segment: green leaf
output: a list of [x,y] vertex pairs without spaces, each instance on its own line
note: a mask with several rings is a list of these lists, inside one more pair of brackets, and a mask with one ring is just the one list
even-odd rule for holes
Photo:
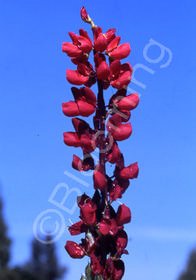
[[86,278],[82,275],[80,280],[86,280]]
[[86,267],[85,272],[87,280],[94,280],[94,276],[91,269],[90,262]]

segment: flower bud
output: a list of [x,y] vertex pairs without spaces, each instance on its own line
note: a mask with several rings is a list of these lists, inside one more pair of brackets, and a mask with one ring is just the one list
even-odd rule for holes
[[85,252],[82,247],[75,242],[71,241],[67,241],[66,246],[65,244],[65,248],[69,255],[73,258],[80,258],[84,257],[85,253]]
[[88,23],[90,19],[85,8],[84,9],[84,5],[81,9],[80,13],[81,15],[81,17],[83,21]]

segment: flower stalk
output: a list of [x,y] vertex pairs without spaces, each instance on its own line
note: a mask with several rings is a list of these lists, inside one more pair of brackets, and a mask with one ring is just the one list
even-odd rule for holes
[[[131,210],[125,205],[121,203],[116,212],[111,203],[122,197],[129,185],[129,180],[137,178],[139,170],[137,163],[133,163],[125,167],[124,157],[118,146],[118,142],[128,139],[132,132],[132,127],[129,121],[131,115],[130,111],[136,108],[139,102],[139,97],[137,93],[127,95],[127,87],[130,82],[133,69],[129,63],[121,63],[121,59],[125,58],[131,53],[130,45],[126,43],[119,45],[121,40],[120,36],[116,36],[116,30],[112,28],[103,34],[101,27],[97,27],[92,20],[83,6],[81,12],[81,17],[84,22],[91,24],[93,35],[93,42],[87,32],[82,29],[79,30],[79,35],[69,31],[72,43],[67,42],[62,44],[62,50],[70,57],[77,70],[66,70],[66,77],[68,82],[74,85],[71,89],[75,101],[69,101],[62,104],[63,112],[66,116],[71,117],[75,132],[64,132],[64,143],[75,148],[80,147],[83,152],[83,158],[81,159],[76,155],[73,156],[72,167],[80,172],[86,172],[91,169],[93,172],[93,182],[95,191],[92,198],[85,194],[77,198],[78,207],[80,208],[80,220],[68,228],[71,235],[85,234],[85,238],[81,240],[81,244],[71,241],[67,241],[65,248],[69,255],[73,258],[82,258],[86,256],[90,257],[90,263],[86,266],[85,274],[81,276],[81,280],[118,280],[122,279],[125,269],[124,263],[121,259],[121,255],[129,253],[126,249],[128,238],[123,226],[131,221]],[[105,104],[104,95],[110,85],[118,91],[110,98],[109,104]],[[115,165],[113,176],[108,177],[106,167],[106,161]],[[88,117],[95,113],[93,118],[94,128],[92,129],[89,124],[77,116]],[[96,165],[91,154],[97,147],[99,150],[99,160]],[[95,67],[88,61],[91,51],[93,52]],[[92,86],[97,83],[98,91],[97,97],[91,89]],[[84,85],[80,88],[74,87]]]

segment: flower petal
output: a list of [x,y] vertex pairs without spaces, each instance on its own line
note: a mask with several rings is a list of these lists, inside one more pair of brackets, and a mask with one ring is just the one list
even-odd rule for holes
[[78,137],[77,133],[73,132],[65,132],[64,134],[63,132],[64,139],[64,143],[69,146],[78,147],[80,147],[80,139]]
[[113,164],[114,163],[120,158],[121,153],[118,147],[117,143],[114,143],[110,152],[107,156],[107,161]]
[[112,40],[107,47],[106,52],[109,53],[118,47],[118,46],[120,42],[121,38],[122,37],[118,36]]
[[72,84],[77,85],[81,85],[87,82],[88,81],[88,77],[86,77],[82,75],[76,70],[75,71],[73,70],[68,69],[67,71],[66,69],[66,77],[69,83],[70,82]]
[[117,211],[116,220],[117,225],[120,226],[124,224],[129,223],[131,220],[131,212],[129,208],[124,204],[123,204],[119,206]]
[[87,117],[94,113],[95,109],[95,107],[93,105],[89,104],[88,103],[81,100],[77,102],[78,108],[79,110],[79,114],[84,117]]
[[137,93],[133,93],[133,94],[127,96],[121,99],[117,104],[118,108],[121,110],[131,110],[136,108],[139,103],[139,95]]
[[101,52],[105,51],[105,50],[107,46],[107,41],[105,37],[102,33],[99,33],[98,37],[96,39],[95,37],[94,43],[94,47],[96,51],[100,51]]
[[93,176],[94,184],[94,188],[96,189],[105,190],[107,186],[107,182],[106,178],[100,171],[95,169],[94,172]]
[[129,83],[130,83],[131,79],[131,72],[129,71],[127,71],[123,73],[120,77],[115,80],[111,82],[111,84],[114,88],[121,89],[126,88]]
[[115,34],[116,30],[115,28],[112,28],[108,30],[104,35],[106,39],[108,44],[115,38]]
[[98,67],[97,70],[97,78],[100,80],[106,80],[110,74],[110,69],[106,62],[104,61],[102,61]]
[[83,221],[80,221],[70,226],[68,229],[71,235],[77,235],[82,233],[85,232],[86,228],[86,226],[85,226]]
[[124,167],[119,173],[119,176],[123,179],[133,179],[138,177],[139,169],[137,162],[132,164],[131,163],[128,167]]
[[77,106],[76,102],[70,101],[69,102],[63,103],[62,104],[63,112],[66,116],[73,117],[78,116],[79,114],[78,106]]
[[81,246],[75,242],[71,241],[67,241],[65,247],[65,248],[69,255],[73,258],[80,258],[84,257],[85,253],[85,252]]
[[123,59],[127,57],[130,54],[131,50],[130,45],[129,43],[125,43],[119,46],[115,49],[109,54],[112,58],[119,59]]
[[67,42],[66,43],[62,43],[62,51],[66,53],[69,57],[75,57],[79,56],[82,52],[77,46],[71,43]]
[[132,132],[132,128],[131,123],[127,123],[125,124],[120,125],[122,126],[117,127],[117,129],[113,131],[112,136],[113,136],[115,140],[119,141],[126,140],[130,136]]

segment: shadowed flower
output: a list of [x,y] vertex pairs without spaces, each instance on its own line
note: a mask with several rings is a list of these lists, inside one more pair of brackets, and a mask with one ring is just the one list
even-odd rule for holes
[[80,203],[80,216],[85,225],[95,225],[97,223],[96,218],[96,213],[97,207],[95,203],[89,198],[87,198],[82,202],[84,203]]
[[71,235],[77,235],[82,233],[86,231],[86,226],[83,221],[80,221],[70,226],[68,229]]
[[96,148],[96,144],[94,138],[94,132],[86,122],[78,118],[73,118],[72,121],[73,124],[76,131],[77,132],[66,132],[62,135],[64,135],[64,143],[69,146],[77,147],[81,147],[82,148],[84,153],[90,153]]
[[94,160],[90,154],[85,154],[84,157],[84,159],[82,160],[78,157],[75,155],[73,155],[72,167],[77,170],[80,171],[88,171],[90,169],[94,169]]

